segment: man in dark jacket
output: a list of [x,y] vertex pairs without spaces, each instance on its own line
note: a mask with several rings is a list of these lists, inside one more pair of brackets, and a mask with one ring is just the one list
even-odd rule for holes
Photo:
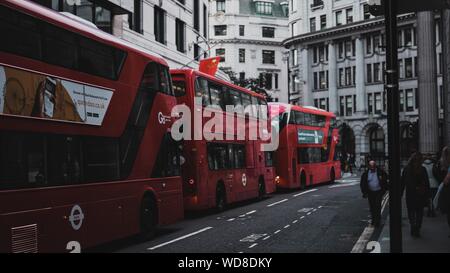
[[388,189],[387,175],[386,172],[378,168],[374,160],[369,162],[369,168],[362,174],[360,185],[363,196],[363,198],[368,198],[370,210],[372,218],[372,224],[376,227],[380,227],[381,217],[381,211],[382,199],[385,193]]

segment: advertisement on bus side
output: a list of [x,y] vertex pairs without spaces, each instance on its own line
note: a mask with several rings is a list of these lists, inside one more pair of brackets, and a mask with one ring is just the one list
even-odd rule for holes
[[0,114],[41,118],[62,121],[73,122],[101,126],[112,97],[113,91],[78,83],[15,68],[0,65]]

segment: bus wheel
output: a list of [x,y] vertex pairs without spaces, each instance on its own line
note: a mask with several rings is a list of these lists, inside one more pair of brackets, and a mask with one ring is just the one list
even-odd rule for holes
[[155,201],[153,197],[149,195],[145,195],[143,199],[141,205],[140,217],[141,231],[141,238],[146,240],[150,239],[154,236],[156,228],[157,222],[157,211]]
[[335,181],[335,171],[333,167],[330,172],[330,183],[334,183]]
[[301,174],[300,183],[300,189],[304,190],[306,187],[306,175],[303,171]]
[[259,178],[258,187],[258,191],[259,191],[258,195],[258,199],[262,199],[266,194],[266,192],[264,178],[262,177]]
[[216,210],[219,212],[221,212],[225,210],[226,206],[226,192],[223,183],[219,183],[217,186],[216,191]]

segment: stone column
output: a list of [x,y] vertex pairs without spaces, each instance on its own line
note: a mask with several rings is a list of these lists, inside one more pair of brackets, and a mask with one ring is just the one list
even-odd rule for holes
[[419,109],[419,151],[425,154],[435,154],[439,149],[439,127],[437,80],[437,69],[436,56],[435,29],[434,12],[417,12],[417,26],[418,58],[418,73]]
[[355,37],[356,72],[355,78],[356,90],[356,113],[361,116],[367,114],[366,96],[365,85],[365,78],[364,45],[362,36]]
[[309,50],[306,46],[301,49],[301,61],[300,65],[301,69],[301,79],[302,83],[303,83],[301,88],[302,100],[301,105],[304,106],[309,106],[313,105],[312,100],[312,90],[313,82],[312,76],[310,72],[310,61]]
[[444,9],[441,14],[442,39],[441,40],[442,50],[443,72],[442,70],[443,78],[443,88],[444,112],[444,139],[445,137],[444,145],[450,146],[450,113],[449,109],[450,103],[450,50],[450,9]]
[[328,42],[328,60],[329,66],[328,64],[329,76],[329,111],[338,114],[337,101],[338,101],[337,82],[337,67],[336,50],[335,45],[333,41]]

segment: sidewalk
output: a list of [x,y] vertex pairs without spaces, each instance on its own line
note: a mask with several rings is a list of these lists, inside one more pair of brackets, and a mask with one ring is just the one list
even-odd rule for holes
[[[402,211],[402,229],[403,249],[403,253],[450,253],[450,239],[448,236],[450,233],[450,229],[447,224],[446,216],[438,212],[436,217],[432,218],[426,216],[427,208],[424,209],[425,213],[420,238],[413,238],[410,234],[410,228],[407,213],[406,205],[403,198]],[[381,246],[381,253],[390,253],[390,244],[389,239],[390,235],[389,230],[389,219],[388,217],[378,240]]]

